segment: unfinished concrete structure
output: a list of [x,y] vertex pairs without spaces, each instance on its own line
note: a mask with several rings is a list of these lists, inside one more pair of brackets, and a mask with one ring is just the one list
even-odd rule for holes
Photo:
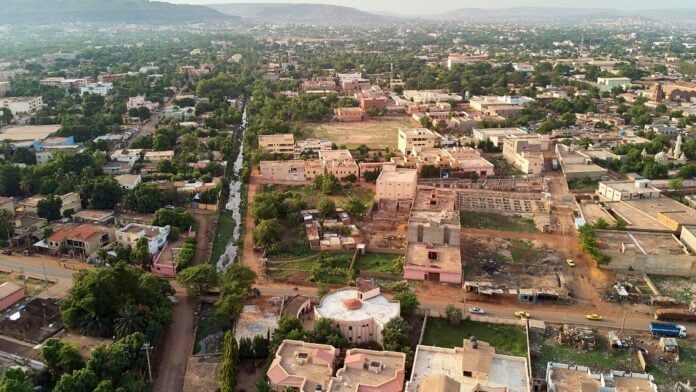
[[549,392],[569,392],[586,391],[619,392],[623,391],[642,392],[657,392],[657,387],[652,376],[644,373],[635,373],[620,371],[612,371],[606,374],[600,373],[594,373],[586,366],[564,364],[560,363],[548,362],[547,364],[546,379]]
[[424,280],[447,283],[462,283],[462,272],[459,233],[461,227],[458,212],[449,210],[433,211],[417,211],[413,210],[408,225],[408,244],[404,264],[404,278],[412,280]]
[[439,389],[431,388],[431,381],[434,385],[445,385],[450,387],[444,391],[490,391],[529,392],[530,388],[526,358],[497,354],[494,348],[485,342],[473,339],[464,341],[463,346],[450,349],[431,346],[418,345],[413,362],[411,377],[406,386],[407,392],[435,391]]

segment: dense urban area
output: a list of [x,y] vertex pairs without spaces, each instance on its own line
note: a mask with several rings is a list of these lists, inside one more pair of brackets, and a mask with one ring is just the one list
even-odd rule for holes
[[693,10],[633,13],[586,9],[473,9],[417,18],[378,15],[343,7],[306,4],[183,6],[140,0],[43,2],[8,0],[0,17],[0,392],[211,392],[215,391],[532,392],[690,392],[696,387],[696,22]]

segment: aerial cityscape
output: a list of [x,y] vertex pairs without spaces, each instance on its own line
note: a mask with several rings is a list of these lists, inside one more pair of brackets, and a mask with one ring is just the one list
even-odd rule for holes
[[236,3],[224,0],[2,0],[0,14],[0,392],[286,392],[693,392],[696,388],[696,5],[691,1],[489,1],[289,1]]

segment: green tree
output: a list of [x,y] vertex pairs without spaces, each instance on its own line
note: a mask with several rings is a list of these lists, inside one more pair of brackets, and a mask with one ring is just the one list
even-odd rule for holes
[[101,178],[98,178],[88,186],[84,193],[87,199],[91,208],[103,210],[114,210],[122,194],[122,189],[118,183],[113,177],[106,176]]
[[646,178],[653,179],[660,179],[668,177],[668,171],[666,167],[656,162],[648,162],[643,166],[642,176]]
[[218,377],[221,383],[221,392],[234,392],[236,385],[236,375],[239,356],[237,342],[231,330],[226,332],[223,345],[223,352],[221,360],[221,365]]
[[152,224],[158,226],[164,226],[168,225],[179,228],[179,230],[184,231],[188,230],[193,225],[194,221],[193,215],[185,209],[180,207],[175,208],[161,208],[156,211],[155,212]]
[[409,316],[413,314],[420,304],[417,296],[415,292],[411,291],[403,291],[394,295],[394,299],[399,301],[400,305],[401,314],[405,316]]
[[460,324],[462,320],[463,316],[462,310],[452,304],[448,304],[445,309],[446,317],[448,321],[452,326],[456,326]]
[[118,316],[114,320],[114,330],[117,338],[121,338],[125,336],[130,335],[143,329],[145,324],[145,320],[140,313],[137,307],[129,304],[130,305],[124,305],[119,311]]
[[37,214],[39,217],[47,219],[49,221],[54,221],[60,219],[61,215],[60,211],[62,204],[62,200],[54,195],[51,195],[46,198],[42,200],[37,203]]
[[142,237],[137,240],[136,246],[132,255],[134,263],[136,263],[144,267],[151,265],[151,257],[149,251],[149,241],[146,237]]
[[383,346],[385,350],[390,351],[404,352],[406,350],[410,348],[410,340],[409,335],[411,327],[402,317],[397,317],[390,320],[384,327],[383,332]]
[[424,165],[421,167],[421,171],[420,176],[424,178],[439,178],[441,174],[440,168],[436,166],[432,165]]
[[125,201],[128,208],[137,212],[144,213],[152,213],[156,211],[164,204],[164,200],[162,192],[158,188],[156,183],[142,183],[138,185],[126,195]]
[[353,216],[361,215],[367,211],[368,207],[359,198],[355,196],[351,196],[346,202],[344,208],[346,212]]
[[8,211],[4,209],[0,209],[0,240],[6,241],[10,239],[14,232],[14,220],[12,216]]
[[683,185],[683,179],[679,178],[675,178],[669,181],[669,189],[671,189],[673,191],[678,191],[682,189]]
[[70,343],[56,338],[50,338],[43,343],[41,350],[41,357],[52,379],[56,382],[63,374],[72,372],[84,367],[84,362],[77,348]]
[[80,369],[68,374],[63,374],[53,390],[53,392],[93,392],[99,381],[94,373],[88,369]]
[[276,246],[280,241],[285,230],[281,224],[279,223],[277,219],[261,220],[253,229],[252,236],[254,243],[258,246],[272,248]]
[[334,219],[336,216],[336,207],[335,203],[332,199],[326,198],[322,198],[317,205],[317,209],[321,218],[326,219]]
[[0,392],[34,392],[34,385],[24,371],[19,368],[10,368],[5,369],[0,380]]
[[187,289],[189,296],[198,297],[208,292],[218,284],[218,275],[214,267],[210,264],[203,264],[188,268],[178,274],[176,278],[177,282]]
[[599,229],[607,229],[609,226],[608,222],[603,218],[601,217],[597,219],[593,225],[594,228]]
[[309,338],[313,343],[328,344],[338,348],[346,348],[348,343],[347,340],[343,335],[339,328],[333,325],[330,319],[325,318],[316,321],[312,330],[309,334]]
[[15,149],[12,157],[12,161],[16,163],[22,163],[27,165],[31,165],[36,164],[36,155],[27,148],[25,147],[19,147]]

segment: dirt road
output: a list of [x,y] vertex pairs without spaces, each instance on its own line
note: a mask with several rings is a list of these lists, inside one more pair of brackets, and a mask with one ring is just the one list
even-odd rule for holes
[[197,234],[196,256],[193,263],[195,265],[209,262],[212,249],[212,243],[214,239],[215,233],[214,221],[218,219],[219,215],[219,211],[213,211],[194,209],[190,209],[189,212],[191,212],[198,225]]
[[267,281],[265,273],[259,260],[260,259],[258,254],[254,252],[253,245],[252,231],[254,226],[251,214],[251,204],[257,192],[258,187],[262,185],[260,176],[252,168],[252,175],[248,185],[247,198],[246,202],[248,207],[246,211],[243,242],[243,253],[241,258],[241,262],[256,272],[257,276],[257,283],[263,284]]
[[174,305],[172,322],[167,329],[165,338],[163,339],[164,345],[158,363],[153,366],[155,373],[153,376],[155,380],[153,387],[153,391],[158,392],[175,392],[182,391],[183,387],[185,374],[189,356],[193,349],[194,335],[194,326],[193,301],[188,298],[183,291],[177,290],[176,296],[178,303]]

